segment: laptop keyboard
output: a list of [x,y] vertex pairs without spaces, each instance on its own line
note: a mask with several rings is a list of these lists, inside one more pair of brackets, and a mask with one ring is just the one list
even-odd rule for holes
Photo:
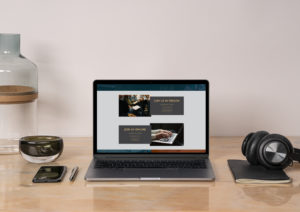
[[95,164],[95,168],[196,168],[194,169],[202,168],[202,169],[206,168],[206,164],[205,160],[97,160]]

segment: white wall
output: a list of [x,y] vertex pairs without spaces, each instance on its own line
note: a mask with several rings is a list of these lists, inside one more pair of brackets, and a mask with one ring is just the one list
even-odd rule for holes
[[97,79],[125,79],[144,78],[162,79],[205,78],[211,81],[211,135],[243,135],[252,130],[264,129],[289,135],[300,135],[300,0],[267,0],[225,0],[208,1],[192,0],[66,0],[0,0],[0,32],[20,32],[22,36],[22,53],[37,64],[39,68],[39,133],[44,134],[55,134],[65,136],[92,136],[92,80]]

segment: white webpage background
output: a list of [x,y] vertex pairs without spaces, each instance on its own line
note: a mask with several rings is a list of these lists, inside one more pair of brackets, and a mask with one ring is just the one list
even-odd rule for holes
[[[205,91],[97,91],[97,150],[150,150],[154,149],[179,150],[205,150],[206,146],[206,121],[205,116],[206,114]],[[119,125],[150,125],[150,123],[184,123],[184,146],[151,146],[148,144],[119,144]],[[132,94],[147,94],[151,96],[184,96],[184,115],[153,115],[150,117],[119,117],[119,95],[129,95]]]

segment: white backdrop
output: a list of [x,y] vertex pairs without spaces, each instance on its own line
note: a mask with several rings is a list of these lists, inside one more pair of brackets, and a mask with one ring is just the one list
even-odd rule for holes
[[205,78],[211,81],[210,109],[210,132],[214,135],[243,135],[252,130],[264,129],[288,135],[300,135],[300,0],[272,0],[225,0],[208,1],[192,0],[64,0],[0,0],[0,32],[22,33],[21,52],[39,66],[39,98],[38,107],[39,133],[44,134],[54,134],[64,136],[92,136],[92,80],[97,79],[162,79]]

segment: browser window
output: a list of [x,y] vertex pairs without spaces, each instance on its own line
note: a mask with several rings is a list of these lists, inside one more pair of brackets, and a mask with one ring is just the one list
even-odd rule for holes
[[97,84],[97,153],[156,153],[197,152],[204,153],[206,150],[206,84]]

